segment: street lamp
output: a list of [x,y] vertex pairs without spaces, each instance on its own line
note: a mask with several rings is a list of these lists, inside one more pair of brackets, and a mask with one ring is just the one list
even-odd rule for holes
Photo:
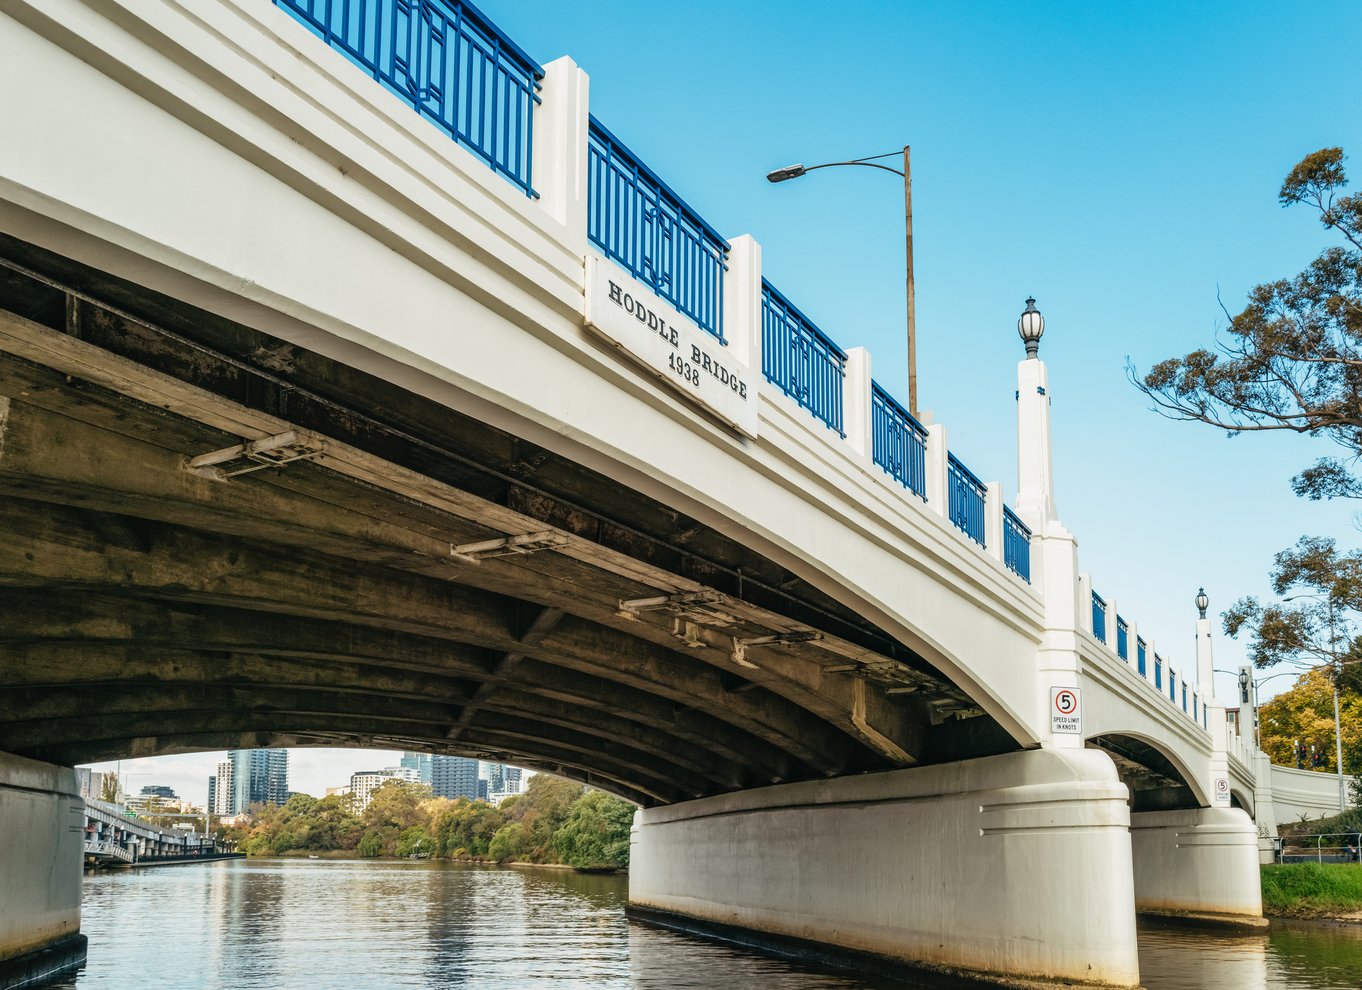
[[901,176],[904,182],[906,300],[908,395],[909,412],[916,417],[918,412],[916,366],[915,303],[910,154],[910,148],[907,144],[902,148],[903,171],[879,163],[875,160],[894,156],[897,152],[853,160],[826,163],[810,166],[795,164],[768,172],[766,178],[773,184],[800,177],[817,169],[845,166],[860,166],[876,168]]
[[1044,331],[1045,322],[1043,316],[1035,307],[1035,300],[1032,296],[1027,298],[1025,308],[1018,321],[1018,333],[1025,345],[1028,359],[1037,359],[1039,343]]
[[1204,590],[1201,586],[1195,600],[1195,604],[1199,611],[1199,617],[1203,619],[1207,618],[1207,612],[1209,605],[1209,600]]

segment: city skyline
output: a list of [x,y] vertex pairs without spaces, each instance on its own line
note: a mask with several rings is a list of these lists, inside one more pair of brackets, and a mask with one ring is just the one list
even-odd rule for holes
[[[95,772],[118,772],[121,764],[124,790],[135,794],[146,784],[169,786],[182,798],[202,807],[207,800],[209,778],[215,776],[219,764],[227,760],[227,750],[102,762],[80,765]],[[321,797],[325,795],[326,789],[348,785],[353,773],[401,766],[406,751],[379,749],[338,748],[289,748],[289,790]],[[512,764],[498,764],[520,770],[523,778],[535,771],[526,771]],[[480,771],[483,761],[475,759]]]

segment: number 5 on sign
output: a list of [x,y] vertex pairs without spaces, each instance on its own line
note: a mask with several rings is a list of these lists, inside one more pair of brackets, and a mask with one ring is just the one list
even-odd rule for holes
[[1051,731],[1055,733],[1082,734],[1081,693],[1079,688],[1065,687],[1052,687],[1050,708],[1051,722]]

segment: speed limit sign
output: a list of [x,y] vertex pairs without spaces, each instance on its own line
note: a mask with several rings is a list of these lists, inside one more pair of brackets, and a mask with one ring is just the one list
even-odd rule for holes
[[1082,734],[1081,704],[1081,689],[1070,687],[1052,687],[1050,711],[1051,717],[1051,729],[1053,733]]
[[1231,803],[1230,782],[1227,777],[1215,777],[1214,796],[1214,800],[1216,804],[1228,805]]

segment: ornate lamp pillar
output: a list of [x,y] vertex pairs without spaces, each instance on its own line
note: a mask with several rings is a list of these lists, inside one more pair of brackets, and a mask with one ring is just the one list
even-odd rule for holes
[[[1078,637],[1084,603],[1079,600],[1079,582],[1076,539],[1057,519],[1053,487],[1052,448],[1050,413],[1051,407],[1046,367],[1038,357],[1039,344],[1046,323],[1030,297],[1018,322],[1018,332],[1026,348],[1026,358],[1019,363],[1017,396],[1018,434],[1018,478],[1017,513],[1032,531],[1032,583],[1043,595],[1046,631],[1037,655],[1038,729],[1050,748],[1082,748],[1084,739]],[[1077,726],[1065,717],[1065,702],[1076,706]],[[1073,693],[1057,701],[1059,691]]]

